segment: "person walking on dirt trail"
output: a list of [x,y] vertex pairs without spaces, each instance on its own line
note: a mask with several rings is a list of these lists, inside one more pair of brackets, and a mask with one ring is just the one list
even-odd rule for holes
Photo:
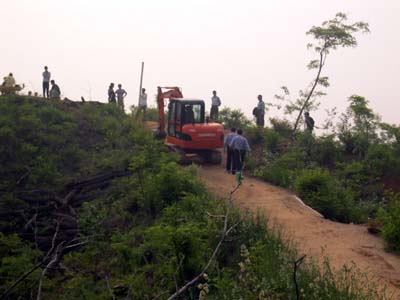
[[216,121],[218,119],[219,107],[221,105],[221,101],[219,97],[218,98],[217,93],[215,90],[211,93],[213,93],[213,97],[211,98],[212,104],[210,113],[210,117],[212,121]]
[[247,151],[250,155],[251,151],[248,141],[242,134],[243,134],[242,128],[237,130],[237,135],[233,137],[229,145],[229,146],[233,151],[233,163],[232,174],[235,174],[237,172],[242,171],[244,164],[245,158]]
[[44,68],[45,71],[42,74],[43,79],[42,83],[43,91],[43,97],[46,98],[50,98],[49,96],[49,92],[50,82],[51,74],[48,70],[48,68],[46,65]]
[[117,97],[117,104],[119,108],[123,111],[124,111],[124,98],[126,97],[127,93],[123,88],[122,90],[122,85],[120,84],[118,84],[118,88],[115,92]]
[[50,92],[50,99],[59,100],[60,100],[61,92],[60,88],[59,87],[55,82],[56,81],[52,80],[50,81],[51,85],[51,88],[49,94]]
[[137,113],[137,117],[143,110],[143,119],[144,121],[146,117],[147,103],[147,98],[146,89],[144,88],[143,87],[139,97],[139,105]]
[[231,172],[233,171],[233,151],[229,146],[233,138],[237,135],[236,132],[236,128],[233,127],[232,126],[231,131],[226,137],[224,144],[224,151],[226,154],[226,171],[230,173]]
[[116,103],[116,95],[114,89],[114,83],[110,83],[110,85],[108,89],[108,102],[111,103]]
[[258,95],[257,114],[256,118],[256,122],[257,126],[264,127],[265,121],[264,122],[265,108],[265,104],[263,100],[262,99],[262,95]]
[[309,112],[305,112],[304,114],[305,120],[306,128],[309,133],[313,133],[312,132],[314,128],[314,123],[315,123],[313,119],[309,114]]

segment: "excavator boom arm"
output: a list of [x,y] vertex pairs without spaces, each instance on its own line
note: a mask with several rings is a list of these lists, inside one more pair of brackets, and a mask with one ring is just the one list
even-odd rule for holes
[[[183,98],[182,92],[181,91],[179,87],[158,87],[157,92],[157,99],[158,111],[159,115],[158,122],[159,127],[158,130],[158,134],[161,136],[166,136],[165,125],[165,114],[164,110],[165,104],[165,99],[178,98]],[[167,91],[163,91],[163,89],[165,90]]]

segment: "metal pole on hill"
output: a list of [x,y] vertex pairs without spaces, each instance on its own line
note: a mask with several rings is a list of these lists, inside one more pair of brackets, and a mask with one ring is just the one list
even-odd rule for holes
[[140,103],[140,99],[142,88],[143,77],[144,67],[144,62],[142,62],[141,71],[140,86],[139,91],[138,106],[138,108]]

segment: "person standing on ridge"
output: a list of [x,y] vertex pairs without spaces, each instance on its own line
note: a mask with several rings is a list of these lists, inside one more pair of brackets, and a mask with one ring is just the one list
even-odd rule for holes
[[243,134],[242,128],[237,130],[237,135],[233,137],[229,145],[229,146],[233,151],[233,165],[232,174],[235,174],[237,172],[241,172],[243,168],[246,154],[248,152],[250,155],[251,151],[248,141],[242,134]]
[[217,93],[215,90],[211,93],[213,93],[213,97],[211,99],[212,104],[210,113],[210,117],[212,121],[216,121],[218,119],[219,107],[221,105],[221,101],[219,97],[218,98]]
[[146,117],[147,103],[147,96],[145,88],[142,88],[142,90],[139,97],[139,108],[138,106],[137,116],[139,115],[142,110],[143,112],[143,119],[144,121]]
[[42,85],[43,89],[43,97],[46,98],[50,98],[49,96],[49,92],[50,82],[51,74],[48,70],[48,68],[46,65],[44,68],[45,71],[42,73],[43,79]]
[[111,103],[116,103],[116,97],[114,89],[114,83],[110,83],[110,85],[108,91],[108,102]]
[[126,97],[127,93],[123,88],[122,90],[122,85],[120,84],[118,84],[118,88],[115,92],[115,93],[117,97],[117,104],[119,108],[123,111],[124,111],[124,98]]
[[226,152],[226,171],[230,173],[231,172],[233,171],[233,151],[229,146],[233,138],[237,135],[236,132],[236,128],[232,127],[231,130],[231,131],[226,137],[224,144],[224,152]]
[[56,81],[52,80],[50,81],[51,85],[50,94],[50,99],[59,100],[60,100],[61,92],[59,86],[54,82]]
[[262,95],[258,95],[257,114],[256,122],[257,126],[264,127],[264,123],[265,123],[264,119],[265,111],[265,104],[263,100],[262,99]]
[[314,123],[315,123],[313,119],[309,114],[309,112],[305,112],[304,114],[305,120],[306,128],[309,133],[313,133],[312,132],[314,128]]

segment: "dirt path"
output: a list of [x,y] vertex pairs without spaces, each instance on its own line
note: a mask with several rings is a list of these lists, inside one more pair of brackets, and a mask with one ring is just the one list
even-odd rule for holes
[[[299,250],[303,253],[308,253],[317,258],[328,256],[334,268],[340,268],[345,264],[350,265],[353,261],[362,271],[369,272],[371,277],[383,283],[388,282],[388,289],[400,296],[400,257],[385,252],[383,240],[368,233],[366,227],[362,225],[344,224],[333,222],[323,218],[316,212],[301,203],[297,197],[288,191],[253,178],[246,177],[243,185],[235,195],[235,202],[239,207],[255,212],[259,210],[282,226],[285,231],[291,235],[298,244]],[[200,171],[201,180],[205,183],[209,190],[218,196],[225,197],[229,191],[235,184],[235,176],[226,173],[221,166],[203,166]],[[324,246],[324,253],[321,252]]]

